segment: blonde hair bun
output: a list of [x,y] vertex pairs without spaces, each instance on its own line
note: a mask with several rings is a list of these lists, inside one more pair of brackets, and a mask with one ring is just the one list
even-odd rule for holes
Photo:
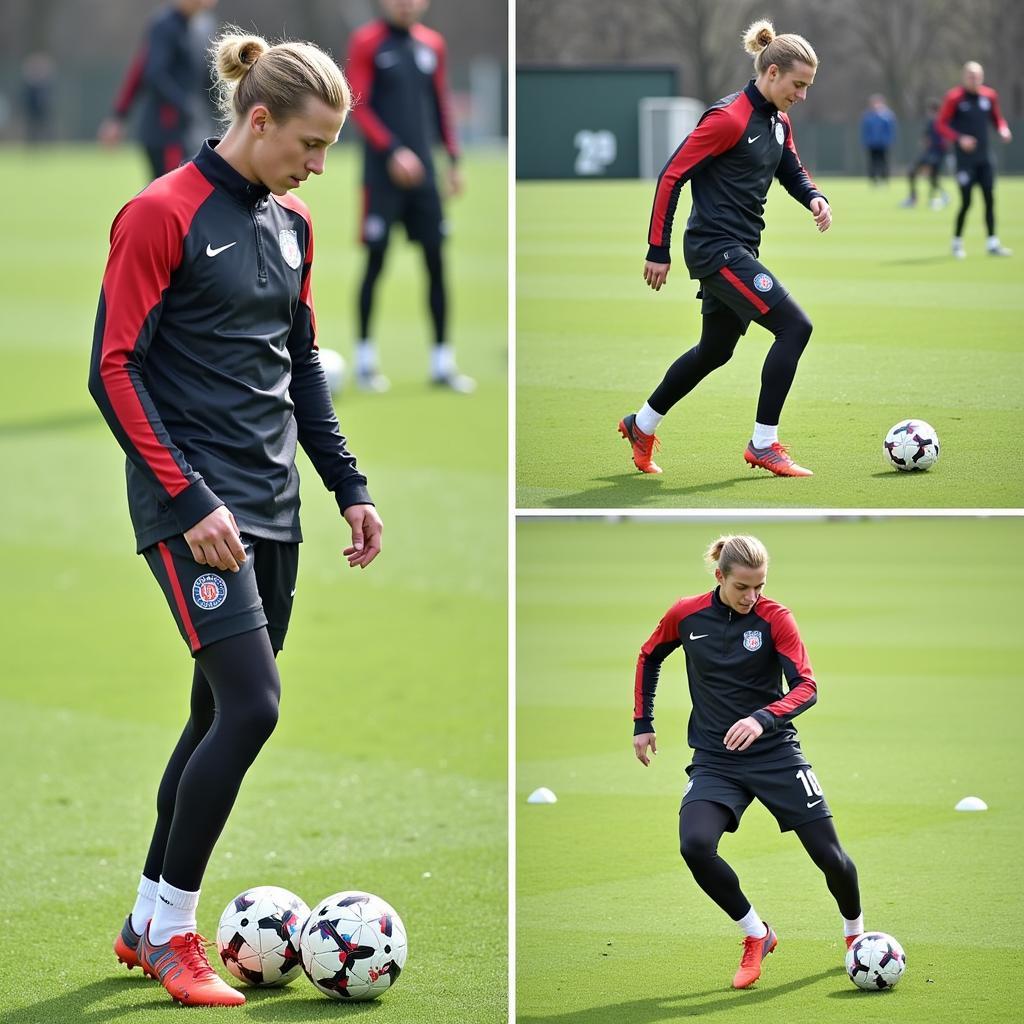
[[215,42],[215,63],[219,78],[226,82],[239,82],[260,56],[270,49],[269,44],[260,36],[226,32]]
[[743,35],[743,41],[745,52],[755,56],[765,49],[775,39],[776,35],[772,21],[761,19],[751,24]]

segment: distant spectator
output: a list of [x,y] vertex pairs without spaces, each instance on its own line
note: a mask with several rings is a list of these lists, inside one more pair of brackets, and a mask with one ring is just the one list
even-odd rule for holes
[[869,105],[861,120],[861,135],[862,143],[867,152],[868,164],[868,180],[874,184],[887,183],[889,177],[888,154],[896,134],[896,121],[893,113],[888,107],[883,96],[875,93],[869,100]]
[[21,94],[25,125],[26,141],[31,145],[36,145],[50,140],[52,136],[52,92],[54,76],[54,65],[50,56],[40,51],[29,55],[22,64],[22,87]]

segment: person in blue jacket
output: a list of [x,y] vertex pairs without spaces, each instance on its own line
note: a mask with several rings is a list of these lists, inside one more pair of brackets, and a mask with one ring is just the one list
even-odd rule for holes
[[886,104],[884,96],[875,93],[869,100],[869,105],[861,120],[861,141],[867,153],[868,165],[868,179],[873,184],[888,183],[889,176],[888,153],[896,134],[896,117]]

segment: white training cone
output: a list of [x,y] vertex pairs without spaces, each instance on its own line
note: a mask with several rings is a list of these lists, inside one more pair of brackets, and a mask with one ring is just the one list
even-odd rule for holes
[[984,811],[988,809],[987,804],[980,798],[973,796],[968,796],[960,800],[955,806],[955,810],[960,811]]
[[557,802],[557,798],[553,791],[546,787],[540,787],[532,792],[527,799],[527,803],[532,804],[553,804]]

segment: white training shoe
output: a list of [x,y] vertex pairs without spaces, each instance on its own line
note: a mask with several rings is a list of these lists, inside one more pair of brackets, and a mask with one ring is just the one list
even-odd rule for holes
[[952,249],[951,249],[953,257],[957,259],[964,259],[966,256],[962,241],[958,239],[954,239],[952,243]]
[[382,374],[376,371],[369,372],[358,372],[356,375],[356,384],[359,390],[371,393],[380,393],[387,392],[391,388],[390,380]]
[[446,374],[432,376],[431,381],[432,386],[453,391],[462,394],[470,394],[476,390],[477,384],[474,379],[457,371]]
[[1005,257],[1012,256],[1012,250],[1005,247],[998,243],[988,245],[987,249],[988,255]]

